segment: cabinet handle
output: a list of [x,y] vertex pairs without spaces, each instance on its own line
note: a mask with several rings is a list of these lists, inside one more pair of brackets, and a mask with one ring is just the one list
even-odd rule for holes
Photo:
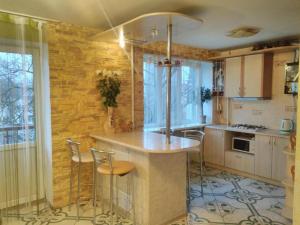
[[241,159],[243,157],[239,156],[236,156],[236,158]]
[[271,143],[271,137],[269,137],[269,146]]
[[276,145],[277,143],[277,139],[278,138],[274,137],[274,141],[273,144]]

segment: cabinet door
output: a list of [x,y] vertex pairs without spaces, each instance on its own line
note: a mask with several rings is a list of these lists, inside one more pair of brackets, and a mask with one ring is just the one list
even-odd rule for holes
[[204,144],[204,159],[206,162],[213,163],[214,155],[214,149],[213,134],[213,130],[211,129],[207,129],[206,127],[205,131]]
[[249,55],[244,57],[244,81],[243,83],[244,97],[262,97],[263,95],[262,89],[263,87],[263,73],[264,59],[264,55],[262,54],[258,54],[254,55]]
[[273,140],[271,136],[260,135],[256,135],[255,138],[255,175],[262,176],[262,177],[271,178],[272,176],[272,148]]
[[216,144],[215,151],[215,164],[219,165],[224,166],[224,153],[225,155],[224,148],[224,131],[222,130],[215,130],[215,139],[213,140]]
[[240,87],[242,64],[242,58],[240,57],[234,57],[232,58],[227,58],[225,61],[225,96],[228,97],[239,97],[240,95]]
[[288,144],[289,143],[287,138],[274,137],[273,140],[273,148],[272,167],[272,179],[274,179],[280,181],[284,179],[285,178],[286,168],[286,157],[283,152],[283,151]]
[[224,166],[224,132],[223,130],[213,129],[205,129],[204,149],[204,159],[205,161],[210,163]]
[[252,174],[254,173],[254,156],[250,154],[232,151],[226,151],[225,154],[225,165],[226,167],[234,169]]

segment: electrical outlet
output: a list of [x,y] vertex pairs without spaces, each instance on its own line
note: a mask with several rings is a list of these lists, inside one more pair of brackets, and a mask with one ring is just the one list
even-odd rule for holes
[[285,106],[285,112],[296,112],[297,111],[297,107],[293,106]]
[[233,108],[236,109],[242,109],[243,107],[243,105],[241,104],[237,104],[237,103],[233,105]]
[[258,116],[262,115],[263,111],[262,110],[258,110],[254,109],[253,111],[252,109],[252,115],[257,116]]

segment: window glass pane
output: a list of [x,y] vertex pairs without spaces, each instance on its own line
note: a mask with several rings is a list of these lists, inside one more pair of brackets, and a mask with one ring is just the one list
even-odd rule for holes
[[33,140],[35,135],[34,128],[34,114],[33,69],[33,58],[31,54],[24,54],[5,52],[0,52],[0,128],[0,144],[8,144],[25,141],[25,125],[31,131],[28,139]]
[[[179,59],[182,63],[180,67],[172,67],[171,90],[171,126],[179,126],[193,124],[199,124],[200,122],[201,111],[200,96],[200,89],[203,85],[207,88],[211,88],[212,82],[212,71],[208,68],[212,68],[212,64],[194,60]],[[155,55],[145,54],[144,59],[144,128],[157,128],[165,126],[166,114],[166,68],[157,66],[158,61],[163,61],[164,57]],[[202,64],[205,65],[202,71]],[[205,110],[205,112],[209,112],[209,110]]]

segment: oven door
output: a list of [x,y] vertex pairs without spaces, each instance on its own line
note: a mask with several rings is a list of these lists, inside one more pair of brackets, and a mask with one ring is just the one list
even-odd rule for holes
[[249,153],[250,151],[250,140],[241,138],[233,138],[232,141],[232,150],[245,152]]

